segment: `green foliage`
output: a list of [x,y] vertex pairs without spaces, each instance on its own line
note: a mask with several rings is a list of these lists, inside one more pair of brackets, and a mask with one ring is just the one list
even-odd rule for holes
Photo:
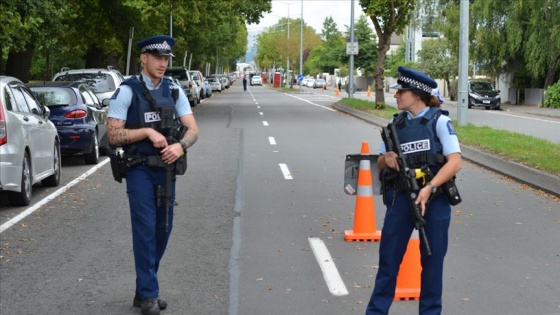
[[376,63],[377,57],[377,51],[376,36],[372,31],[369,26],[365,15],[360,15],[358,20],[354,26],[354,36],[358,41],[359,49],[359,53],[354,59],[355,66],[361,68],[365,76],[372,74]]
[[558,82],[548,88],[546,92],[546,97],[543,106],[545,107],[556,108],[560,108],[560,81],[558,81]]
[[346,54],[346,46],[345,37],[339,32],[336,24],[331,17],[326,17],[323,25],[323,29],[321,34],[323,41],[321,45],[311,50],[308,58],[305,64],[306,73],[314,72],[321,73],[327,72],[333,74],[335,68],[339,68],[342,64],[346,64],[348,61],[348,57]]
[[0,37],[0,73],[4,73],[3,65],[16,53],[24,52],[33,62],[28,68],[22,69],[25,65],[18,66],[18,71],[33,73],[32,79],[48,79],[52,78],[51,68],[57,71],[63,66],[80,67],[104,67],[111,64],[122,71],[125,67],[130,27],[134,27],[133,47],[131,64],[137,64],[137,53],[134,43],[141,38],[158,34],[169,34],[170,18],[173,17],[173,37],[177,40],[174,50],[179,58],[186,51],[193,54],[192,67],[202,69],[206,62],[214,63],[218,60],[220,67],[232,66],[237,59],[245,54],[247,43],[247,31],[245,23],[257,23],[264,13],[271,10],[271,0],[223,0],[203,1],[181,0],[121,0],[117,1],[95,0],[20,0],[18,1],[0,1],[0,22],[3,28]]

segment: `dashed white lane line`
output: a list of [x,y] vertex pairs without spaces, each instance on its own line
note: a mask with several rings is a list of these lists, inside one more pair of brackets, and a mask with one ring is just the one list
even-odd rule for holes
[[326,283],[331,293],[336,296],[344,296],[349,294],[347,289],[326,246],[320,238],[308,237],[309,242],[321,269]]
[[13,218],[6,222],[0,226],[0,234],[26,217],[34,212],[41,207],[57,197],[73,186],[86,178],[95,172],[111,160],[107,158],[80,176],[54,192]]
[[282,163],[279,164],[279,165],[284,177],[286,180],[290,180],[293,179],[293,178],[286,164]]
[[269,143],[272,145],[276,145],[276,142],[274,137],[269,137]]
[[300,100],[315,106],[335,112],[336,110],[333,109],[322,105],[316,104],[312,102],[302,98],[292,95],[291,95],[287,93],[283,93],[286,95],[290,97],[292,97]]
[[263,121],[263,125],[266,126],[268,126],[269,125],[267,121]]
[[259,112],[259,115],[262,116],[265,114],[263,112]]

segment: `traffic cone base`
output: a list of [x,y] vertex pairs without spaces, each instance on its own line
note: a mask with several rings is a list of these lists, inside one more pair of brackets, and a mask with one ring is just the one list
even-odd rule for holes
[[[345,230],[345,241],[380,241],[381,237],[381,231],[376,229],[376,224],[373,192],[371,166],[369,159],[360,160],[360,162],[358,173],[357,192],[355,207],[354,223],[353,230]],[[361,155],[369,155],[369,146],[367,142],[362,142]]]
[[398,274],[394,300],[396,301],[403,300],[418,300],[420,296],[421,280],[421,273],[422,269],[420,259],[420,240],[417,238],[411,238],[408,243],[406,252],[401,263]]

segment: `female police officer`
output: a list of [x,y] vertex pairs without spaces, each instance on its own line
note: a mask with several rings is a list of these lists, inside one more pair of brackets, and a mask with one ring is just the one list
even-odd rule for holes
[[[437,87],[437,83],[424,73],[404,67],[399,67],[399,76],[396,84],[390,87],[398,89],[395,94],[398,109],[403,111],[393,119],[400,143],[409,165],[414,168],[429,167],[433,175],[431,181],[420,187],[416,201],[421,207],[423,215],[426,221],[425,230],[432,254],[428,255],[424,243],[421,242],[421,261],[422,269],[419,314],[440,314],[442,307],[442,289],[443,263],[448,244],[448,233],[451,211],[450,200],[438,188],[451,179],[461,168],[461,156],[458,138],[451,122],[446,113],[439,108],[440,104],[436,96],[431,95],[431,90]],[[381,178],[384,182],[384,198],[387,206],[379,252],[379,269],[376,277],[374,290],[366,310],[366,315],[387,314],[394,298],[398,271],[414,226],[410,211],[409,196],[403,191],[396,174],[399,168],[396,152],[387,152],[383,142],[380,148],[381,155],[378,161],[378,167],[387,178]]]
[[[160,165],[170,165],[176,162],[198,138],[198,128],[187,99],[182,89],[164,76],[175,40],[168,36],[161,35],[147,38],[137,42],[137,48],[141,51],[142,73],[124,81],[111,100],[107,121],[109,138],[112,145],[122,146],[128,155],[133,155],[140,160],[151,157],[150,161],[158,160]],[[141,308],[142,314],[160,314],[160,309],[167,308],[167,303],[159,298],[159,287],[157,275],[159,264],[169,240],[173,217],[173,210],[167,208],[165,202],[157,203],[157,187],[164,186],[166,167],[155,167],[149,163],[139,163],[126,169],[127,188],[131,217],[136,275],[136,290],[133,305]],[[170,110],[183,126],[189,127],[187,131],[178,143],[169,143],[162,127],[162,113],[166,107]],[[171,195],[175,195],[174,180]]]

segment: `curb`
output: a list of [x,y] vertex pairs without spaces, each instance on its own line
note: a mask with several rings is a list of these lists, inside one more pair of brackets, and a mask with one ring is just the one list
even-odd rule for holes
[[[474,147],[461,144],[462,157],[471,162],[502,175],[509,177],[519,182],[527,185],[560,198],[560,177],[550,174],[541,171],[516,162],[505,160],[502,157],[490,154]],[[389,120],[365,113],[338,103],[336,103],[331,106],[337,110],[348,114],[377,126],[384,127],[388,124]]]

